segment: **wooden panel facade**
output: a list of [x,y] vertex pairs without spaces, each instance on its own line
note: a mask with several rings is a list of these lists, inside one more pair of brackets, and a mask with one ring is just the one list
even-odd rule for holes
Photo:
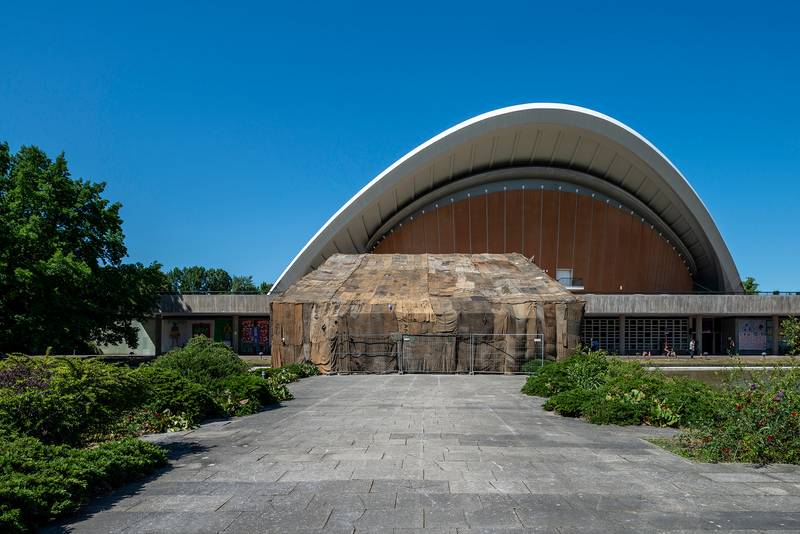
[[569,191],[522,189],[490,192],[484,195],[475,195],[452,203],[448,200],[397,227],[375,246],[374,253],[476,253],[491,252],[502,253],[519,252],[530,258],[551,276],[555,277],[557,269],[572,269],[574,280],[582,281],[586,292],[615,293],[687,292],[693,290],[693,281],[685,265],[675,249],[648,223],[629,209],[616,203]]

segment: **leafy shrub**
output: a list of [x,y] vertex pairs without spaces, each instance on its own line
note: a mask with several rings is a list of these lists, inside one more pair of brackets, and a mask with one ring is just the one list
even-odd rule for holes
[[583,417],[595,424],[649,424],[657,426],[694,426],[715,420],[718,412],[719,395],[708,386],[697,381],[681,378],[668,378],[658,371],[649,371],[636,362],[629,362],[608,358],[604,352],[583,352],[579,350],[566,360],[545,366],[529,377],[522,391],[527,394],[550,397],[543,407],[565,416]]
[[[16,355],[0,361],[0,532],[24,531],[61,514],[72,512],[89,496],[148,472],[165,461],[164,451],[158,446],[132,439],[108,440],[145,433],[188,429],[212,415],[245,415],[255,413],[264,405],[292,398],[285,383],[318,373],[315,366],[306,362],[272,370],[266,378],[246,372],[247,366],[224,345],[199,338],[193,340],[184,348],[159,358],[151,364],[130,369],[91,359],[33,359]],[[93,442],[100,444],[87,448],[71,447]]]
[[265,370],[267,378],[277,384],[287,384],[295,381],[299,379],[299,375],[294,372],[287,366],[281,366],[283,367],[273,368]]
[[[523,363],[520,368],[523,373],[529,374],[533,374],[539,371],[542,366],[542,361],[537,359],[532,359]],[[545,360],[545,365],[552,362]]]
[[141,394],[140,384],[131,377],[130,371],[126,368],[101,362],[95,359],[62,358],[58,359],[21,357],[17,356],[0,361],[0,426],[20,433],[38,438],[48,443],[65,443],[78,444],[94,435],[104,432],[105,428],[122,414],[136,405]]
[[176,370],[183,377],[200,384],[209,384],[213,381],[246,372],[248,367],[231,349],[222,343],[214,342],[203,336],[198,336],[193,338],[182,348],[170,352],[156,359],[152,364],[155,368]]
[[688,456],[706,461],[719,462],[744,462],[760,464],[777,463],[800,463],[800,368],[794,360],[790,369],[775,368],[764,372],[750,371],[748,382],[743,382],[743,368],[732,374],[726,383],[726,402],[720,416],[713,421],[679,436],[677,443],[680,452]]
[[24,532],[55,517],[75,511],[88,497],[143,475],[166,463],[165,451],[157,445],[133,439],[104,443],[95,448],[79,449],[64,445],[49,445],[30,437],[0,438],[0,532]]
[[[193,424],[210,415],[248,415],[256,412],[264,405],[293,398],[285,384],[318,373],[317,367],[307,362],[293,364],[273,369],[255,370],[249,374],[247,365],[225,345],[212,342],[200,336],[191,340],[184,348],[178,349],[158,358],[145,373],[162,373],[164,394],[155,394],[156,401],[148,401],[146,408],[163,416],[163,412],[183,416]],[[184,384],[178,384],[178,379],[184,380]],[[188,384],[195,385],[191,389]]]
[[545,403],[543,407],[547,410],[552,411],[554,410],[561,415],[569,417],[579,417],[583,412],[583,406],[587,396],[583,392],[576,390],[568,390],[559,393],[549,398]]
[[[165,413],[172,414],[185,418],[191,425],[195,425],[205,418],[222,413],[208,387],[188,379],[172,368],[152,365],[139,366],[132,375],[139,381],[144,392],[141,401],[141,407],[145,413],[151,413],[156,420],[150,422],[155,424],[161,415]],[[164,421],[163,425],[156,424],[156,431],[160,431],[163,426],[176,426],[169,421]]]
[[278,402],[294,398],[285,385],[300,379],[321,374],[317,367],[311,362],[306,361],[298,363],[294,363],[275,368],[252,370],[256,373],[259,373],[265,377],[273,399]]
[[249,373],[241,373],[215,381],[213,385],[215,389],[214,394],[218,404],[227,415],[247,415],[255,413],[263,406],[282,400],[275,397],[268,381]]
[[595,424],[607,424],[630,425],[641,424],[645,422],[650,422],[647,417],[649,413],[650,404],[645,393],[639,390],[634,389],[619,396],[613,396],[607,392],[604,396],[602,392],[593,392],[590,396],[591,401],[583,403],[583,414],[589,421]]
[[266,381],[271,395],[273,399],[274,398],[276,402],[280,402],[286,400],[291,400],[293,396],[288,389],[285,383],[275,380],[272,378],[267,378]]
[[565,365],[557,364],[553,363],[540,368],[529,377],[522,389],[523,394],[547,397],[567,390],[571,388],[571,384],[567,373],[567,369]]
[[316,376],[320,374],[319,369],[312,363],[308,361],[302,361],[304,362],[293,363],[281,368],[288,368],[292,373],[296,375],[300,378],[306,378],[312,376]]
[[684,427],[699,427],[713,423],[719,419],[724,399],[720,394],[708,385],[700,381],[683,378],[666,378],[656,393],[657,398],[678,417],[678,425]]

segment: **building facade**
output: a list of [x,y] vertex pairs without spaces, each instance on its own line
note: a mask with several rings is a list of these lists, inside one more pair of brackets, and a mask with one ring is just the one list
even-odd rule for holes
[[569,289],[588,299],[582,327],[583,343],[599,342],[601,347],[615,354],[660,354],[666,348],[685,354],[693,338],[698,353],[724,354],[731,350],[744,354],[778,353],[783,349],[778,326],[783,317],[800,313],[798,295],[744,295],[738,271],[712,216],[687,180],[666,156],[636,131],[612,118],[585,108],[560,104],[527,104],[496,110],[465,121],[421,144],[377,176],[334,214],[297,255],[277,281],[273,291],[280,292],[335,253],[521,253]]
[[[738,270],[713,218],[685,177],[660,151],[636,131],[610,117],[588,109],[562,104],[525,104],[492,111],[460,123],[425,142],[388,167],[334,213],[299,252],[274,284],[272,294],[283,292],[334,254],[521,253],[568,289],[587,298],[582,333],[584,343],[599,342],[601,347],[615,354],[663,353],[665,347],[685,354],[693,338],[699,353],[724,354],[731,350],[745,354],[780,353],[783,349],[778,325],[783,317],[800,314],[799,295],[744,295]],[[202,334],[228,342],[238,350],[253,350],[243,343],[242,321],[269,320],[269,296],[175,296],[176,303],[161,303],[158,352],[182,344],[188,336]],[[270,344],[267,337],[257,348]]]

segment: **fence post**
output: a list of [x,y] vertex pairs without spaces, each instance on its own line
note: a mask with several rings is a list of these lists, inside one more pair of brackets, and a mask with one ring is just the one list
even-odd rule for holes
[[403,376],[403,361],[404,357],[405,345],[404,341],[405,337],[404,334],[400,333],[398,339],[398,374]]
[[543,367],[544,363],[544,347],[545,343],[544,342],[544,338],[542,334],[539,334],[538,337],[539,337],[541,350],[540,352],[541,356],[541,363],[540,367]]
[[469,374],[474,376],[474,370],[475,348],[475,334],[470,334],[470,361]]

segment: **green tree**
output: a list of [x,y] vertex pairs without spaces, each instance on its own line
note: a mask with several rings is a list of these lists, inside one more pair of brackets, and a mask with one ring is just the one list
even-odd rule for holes
[[254,283],[252,276],[234,276],[232,280],[231,291],[235,293],[244,293],[257,292],[257,288]]
[[232,289],[232,277],[228,272],[220,268],[214,268],[206,270],[205,291],[214,292],[230,292]]
[[267,282],[263,282],[259,285],[258,290],[258,292],[264,294],[268,294],[271,289],[273,284]]
[[106,184],[72,179],[63,153],[53,161],[37,147],[23,147],[14,155],[6,142],[0,146],[0,294],[0,351],[43,353],[50,348],[55,352],[88,351],[93,343],[126,343],[135,347],[137,331],[131,321],[144,319],[152,313],[159,293],[167,288],[167,281],[158,264],[123,264],[122,260],[127,254],[118,203],[112,203],[102,197]]
[[192,267],[174,268],[166,274],[172,291],[185,293],[194,292],[231,292],[232,279],[228,272],[220,268],[211,268],[207,269],[201,266],[190,266]]
[[748,277],[744,280],[742,280],[742,284],[744,289],[744,294],[757,294],[759,285],[753,277]]
[[781,330],[780,334],[785,341],[788,347],[788,354],[793,355],[800,355],[800,319],[793,317],[789,317],[781,322]]

